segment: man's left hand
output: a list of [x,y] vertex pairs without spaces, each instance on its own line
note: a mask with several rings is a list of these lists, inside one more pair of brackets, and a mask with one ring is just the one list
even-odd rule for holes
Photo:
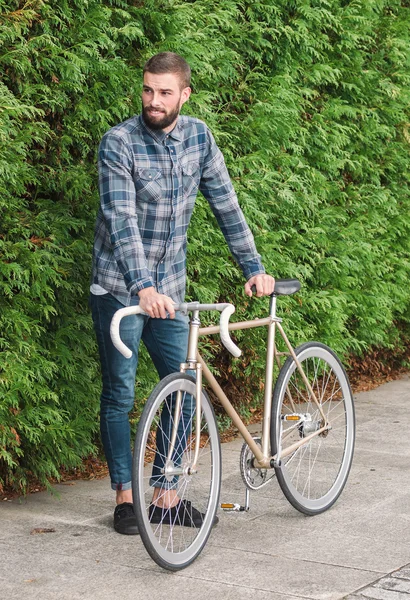
[[253,293],[252,290],[252,286],[255,286],[256,290],[256,296],[259,297],[266,296],[272,294],[274,290],[275,279],[271,276],[267,274],[260,274],[254,276],[249,279],[245,285],[245,292],[247,296],[252,297]]

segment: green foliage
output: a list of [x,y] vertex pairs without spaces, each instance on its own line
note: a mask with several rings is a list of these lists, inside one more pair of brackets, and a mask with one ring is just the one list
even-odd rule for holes
[[71,467],[79,464],[82,457],[95,450],[94,435],[98,428],[99,377],[94,339],[87,306],[89,273],[94,221],[98,202],[95,157],[100,137],[116,121],[121,121],[137,110],[137,78],[135,74],[133,45],[141,49],[145,42],[137,11],[132,15],[117,3],[111,5],[97,1],[52,3],[39,0],[27,4],[1,1],[0,53],[3,75],[0,87],[0,204],[1,223],[0,248],[1,297],[0,326],[0,481],[24,489],[29,473],[44,481],[49,475],[58,475],[59,465]]
[[[328,343],[344,355],[363,352],[371,346],[394,347],[400,342],[400,327],[409,328],[409,269],[410,19],[408,3],[395,0],[222,0],[146,0],[142,3],[125,0],[64,0],[56,4],[48,0],[0,0],[0,316],[0,482],[23,488],[30,474],[43,480],[58,473],[59,465],[74,466],[95,447],[98,418],[99,375],[95,344],[87,304],[93,225],[98,203],[95,157],[100,138],[108,128],[139,111],[140,69],[146,58],[157,51],[172,50],[183,54],[192,65],[194,94],[183,110],[207,121],[222,149],[243,208],[268,271],[278,277],[300,277],[303,288],[297,299],[281,299],[278,306],[286,319],[289,338],[295,343],[314,338]],[[237,304],[239,316],[260,316],[267,301],[244,300],[242,277],[227,248],[204,199],[199,197],[189,239],[189,296],[208,301],[227,298]],[[259,378],[263,362],[261,333],[248,332],[236,337],[246,351],[244,360],[233,362],[233,373],[245,372],[247,393]],[[147,360],[142,360],[137,397],[143,401],[154,381]],[[214,343],[207,343],[206,352],[214,353]]]
[[[295,343],[314,338],[327,342],[344,355],[363,352],[372,345],[394,347],[401,335],[396,322],[409,323],[409,136],[409,7],[399,2],[277,1],[237,3],[236,23],[242,34],[224,36],[235,70],[221,86],[210,82],[208,69],[199,67],[197,88],[216,89],[218,98],[213,127],[224,151],[242,205],[268,270],[279,277],[297,276],[304,283],[299,305],[295,300],[279,300],[279,310],[291,317],[290,336]],[[220,235],[215,233],[201,237],[203,218],[198,211],[191,232],[191,294],[197,295],[196,274],[201,289],[205,286],[203,274],[209,277],[216,297],[227,295],[238,303],[239,277],[228,286],[225,282],[233,267]],[[239,366],[255,376],[255,361],[261,369],[264,362],[250,355]],[[248,316],[260,314],[260,302],[241,302]],[[210,52],[222,39],[210,36],[205,51]],[[244,346],[260,339],[248,333],[242,337]],[[197,28],[206,35],[206,24],[211,18],[205,17]],[[223,260],[214,260],[219,251]]]

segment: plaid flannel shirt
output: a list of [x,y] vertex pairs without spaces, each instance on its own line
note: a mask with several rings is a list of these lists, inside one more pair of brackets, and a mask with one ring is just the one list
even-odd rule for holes
[[125,305],[138,303],[138,291],[153,285],[159,293],[165,294],[177,302],[183,302],[185,293],[187,230],[199,189],[208,201],[232,253],[247,279],[254,275],[265,272],[256,249],[253,237],[240,208],[221,153],[210,131],[202,121],[188,116],[180,116],[174,129],[169,133],[151,130],[144,122],[141,116],[135,116],[109,130],[103,137],[99,149],[99,178],[100,206],[96,222],[93,261],[92,283],[99,285]]

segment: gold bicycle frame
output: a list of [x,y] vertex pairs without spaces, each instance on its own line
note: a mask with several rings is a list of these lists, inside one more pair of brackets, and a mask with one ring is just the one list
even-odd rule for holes
[[[272,296],[270,306],[270,316],[265,318],[228,324],[229,331],[240,330],[268,326],[266,362],[262,438],[262,448],[257,444],[199,353],[197,348],[199,336],[213,335],[220,333],[220,325],[200,328],[199,311],[194,311],[191,319],[187,359],[186,363],[181,363],[181,373],[190,370],[196,370],[196,408],[198,415],[201,411],[202,374],[221,403],[224,409],[246,442],[256,458],[254,466],[262,468],[273,468],[276,461],[281,459],[291,454],[301,446],[307,443],[314,437],[329,429],[329,424],[321,406],[282,327],[280,318],[276,317],[276,296]],[[298,370],[307,388],[321,415],[324,425],[319,429],[291,445],[283,451],[279,450],[279,455],[271,456],[269,451],[273,384],[273,372],[274,362],[281,366],[279,356],[284,354],[292,356]],[[173,430],[168,451],[167,463],[170,463],[173,454],[177,431],[181,401],[181,392],[178,392],[175,410]],[[196,469],[200,446],[200,419],[196,419],[196,434],[194,459],[189,472],[194,473]],[[275,342],[276,328],[277,328],[289,351],[284,353],[278,352]],[[181,473],[180,468],[173,469],[169,472],[175,475]],[[291,403],[294,407],[290,391],[287,387],[287,393]]]

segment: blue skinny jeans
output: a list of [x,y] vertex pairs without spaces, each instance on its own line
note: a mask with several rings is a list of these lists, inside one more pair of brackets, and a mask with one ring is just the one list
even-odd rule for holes
[[[138,350],[141,339],[145,345],[161,379],[167,375],[179,371],[180,363],[186,360],[188,336],[188,318],[177,312],[174,319],[156,319],[141,315],[124,316],[120,325],[120,333],[122,341],[133,351],[133,356],[129,359],[124,358],[115,348],[112,343],[109,330],[112,317],[117,310],[124,306],[109,293],[102,295],[90,294],[90,304],[100,357],[103,389],[101,394],[100,429],[103,446],[109,469],[112,490],[127,490],[132,488],[132,459],[130,433],[129,414],[134,405],[135,381],[138,363]],[[160,447],[157,452],[153,474],[153,485],[157,487],[173,487],[172,482],[167,483],[159,474],[163,464],[159,454],[166,453],[166,448]],[[164,431],[166,431],[169,414],[163,414],[161,418]],[[179,434],[175,449],[180,456],[182,448]]]

